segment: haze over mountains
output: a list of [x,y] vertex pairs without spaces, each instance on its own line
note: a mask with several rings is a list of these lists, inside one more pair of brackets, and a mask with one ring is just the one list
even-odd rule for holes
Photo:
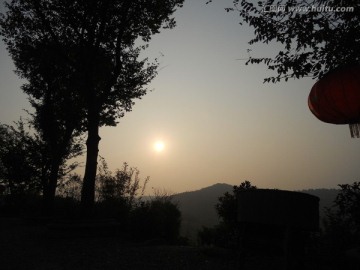
[[[218,198],[226,192],[232,192],[233,186],[228,184],[220,183],[195,191],[180,193],[173,196],[173,201],[177,202],[182,213],[182,224],[181,235],[188,237],[194,241],[196,240],[197,231],[203,227],[201,226],[212,227],[218,224],[219,220],[215,208],[216,203],[218,203]],[[311,189],[299,191],[316,196],[320,198],[320,202],[319,206],[320,210],[320,224],[324,214],[323,212],[325,207],[331,207],[336,196],[339,190],[335,189]]]

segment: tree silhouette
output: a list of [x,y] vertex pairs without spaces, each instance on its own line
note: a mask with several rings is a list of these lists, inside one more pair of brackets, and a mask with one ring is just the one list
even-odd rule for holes
[[[36,127],[46,152],[49,165],[49,173],[47,178],[43,180],[44,186],[43,192],[44,208],[46,214],[50,214],[52,210],[59,178],[64,177],[64,166],[67,160],[80,156],[83,152],[83,144],[80,131],[76,129],[77,117],[71,118],[71,115],[78,110],[71,110],[71,102],[68,106],[68,110],[65,110],[67,102],[63,103],[64,101],[60,99],[50,100],[46,98],[38,103],[31,101],[36,110],[36,114],[33,122]],[[72,171],[79,164],[75,162],[70,166]]]
[[38,140],[27,132],[23,122],[19,121],[16,125],[16,128],[11,126],[0,124],[0,182],[6,186],[9,194],[13,196],[28,194],[39,194],[42,190],[41,186],[42,186],[40,173],[41,173],[40,167],[37,161],[41,160],[41,149],[38,148],[36,153],[31,150],[40,144]]
[[222,196],[218,198],[219,202],[215,205],[218,216],[223,220],[221,221],[227,224],[230,228],[234,228],[236,227],[238,223],[237,219],[238,211],[237,212],[238,204],[238,195],[239,197],[241,191],[246,190],[250,190],[255,189],[258,187],[252,185],[250,181],[244,181],[238,186],[233,186],[233,192],[231,193],[227,192]]
[[236,11],[240,15],[241,23],[246,23],[253,27],[255,36],[249,43],[251,45],[257,43],[279,43],[283,45],[283,49],[278,52],[274,58],[262,57],[250,57],[245,64],[257,64],[262,63],[267,65],[268,69],[276,71],[276,76],[265,78],[264,82],[277,82],[283,79],[307,77],[320,78],[329,71],[340,66],[360,63],[360,34],[358,30],[360,23],[360,2],[356,0],[341,1],[329,0],[307,0],[303,1],[295,0],[260,1],[256,2],[244,0],[234,0],[234,7],[225,9],[229,11]]
[[224,195],[218,198],[218,203],[214,206],[220,219],[220,223],[213,228],[209,228],[203,227],[201,231],[199,231],[198,236],[201,244],[214,244],[218,246],[229,248],[234,248],[239,249],[240,240],[242,232],[242,225],[238,221],[238,199],[241,195],[241,191],[246,190],[250,190],[258,188],[252,185],[250,181],[244,181],[238,186],[233,186],[233,190],[232,193],[228,192],[224,193]]
[[330,236],[334,248],[341,250],[345,250],[354,246],[358,248],[360,240],[360,182],[355,182],[351,184],[342,184],[338,185],[341,189],[336,197],[332,208],[326,208],[325,231],[328,236]]
[[[67,159],[73,158],[82,154],[83,147],[81,139],[81,135],[83,130],[85,114],[84,108],[79,95],[72,87],[72,81],[71,70],[65,70],[67,67],[62,58],[54,56],[54,52],[51,44],[39,44],[39,47],[34,47],[30,54],[37,55],[41,61],[34,63],[28,73],[28,83],[23,85],[22,89],[29,95],[31,104],[35,110],[33,117],[33,123],[41,138],[45,142],[49,160],[50,172],[44,190],[44,204],[46,212],[50,213],[52,208],[58,183],[58,179],[61,175],[61,167]],[[40,80],[38,74],[42,76]]]
[[43,152],[46,151],[46,157],[42,161],[47,163],[46,168],[47,174],[43,173],[42,178],[44,205],[45,214],[50,214],[53,206],[58,179],[63,173],[63,166],[68,159],[82,154],[82,144],[79,138],[83,129],[84,110],[78,93],[73,89],[71,71],[67,65],[65,60],[56,54],[56,46],[44,40],[33,46],[28,46],[24,52],[17,55],[16,62],[22,69],[21,74],[29,81],[22,86],[23,91],[28,94],[31,105],[35,109],[35,113],[32,117],[31,123],[37,133],[38,139],[42,144]]
[[[14,0],[7,5],[8,11],[0,20],[1,34],[14,61],[18,74],[29,81],[43,81],[47,84],[47,75],[51,82],[59,82],[61,87],[55,87],[51,90],[59,93],[55,96],[73,95],[79,108],[80,112],[84,112],[84,119],[78,119],[77,128],[83,123],[83,130],[87,132],[87,145],[86,165],[82,191],[82,203],[85,209],[91,209],[94,202],[95,182],[99,141],[99,126],[108,125],[116,126],[118,118],[123,116],[125,112],[131,111],[135,99],[140,98],[148,92],[146,86],[156,75],[158,62],[149,63],[147,59],[140,60],[140,53],[145,49],[153,34],[158,33],[161,28],[172,28],[176,25],[174,20],[171,16],[177,8],[182,6],[183,0],[138,0],[134,1],[118,0]],[[52,68],[53,61],[59,71],[56,75],[49,72]],[[42,53],[33,54],[42,47],[46,57]],[[27,91],[33,93],[33,89],[28,87]]]
[[[42,136],[30,125],[28,129],[22,120],[21,120],[15,123],[15,126],[11,126],[0,124],[0,183],[3,183],[8,189],[9,195],[13,196],[22,195],[36,195],[45,194],[49,188],[50,183],[49,179],[52,171],[52,158],[48,143],[42,139]],[[80,149],[76,146],[68,149],[57,169],[58,177],[62,177],[77,167],[77,163],[66,164],[66,161],[71,157],[78,154]]]

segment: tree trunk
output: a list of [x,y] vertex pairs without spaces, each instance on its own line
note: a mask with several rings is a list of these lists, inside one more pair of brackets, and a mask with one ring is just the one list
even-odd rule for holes
[[99,116],[96,112],[89,113],[88,126],[88,137],[86,143],[87,148],[86,161],[85,172],[84,176],[82,189],[81,194],[81,202],[83,210],[85,215],[91,214],[93,207],[95,199],[95,183],[97,167],[98,149],[99,143],[101,139],[99,135]]
[[46,186],[44,187],[43,202],[43,210],[45,215],[51,215],[53,211],[55,195],[56,193],[57,183],[60,165],[61,165],[61,158],[55,158],[52,163],[48,182]]
[[43,181],[43,210],[45,215],[50,215],[53,213],[54,203],[60,168],[63,162],[66,153],[65,149],[69,146],[72,136],[74,129],[72,126],[68,126],[66,130],[62,142],[57,142],[58,144],[52,154],[52,160],[50,169],[50,173],[48,181]]

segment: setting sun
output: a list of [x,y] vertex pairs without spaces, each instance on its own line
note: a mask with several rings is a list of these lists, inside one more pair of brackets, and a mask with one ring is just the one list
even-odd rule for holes
[[157,152],[162,152],[164,150],[165,146],[164,142],[162,141],[159,141],[155,142],[154,146],[154,150]]

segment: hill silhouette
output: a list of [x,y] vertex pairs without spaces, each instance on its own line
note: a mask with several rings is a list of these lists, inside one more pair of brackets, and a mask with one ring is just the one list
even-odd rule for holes
[[196,240],[197,231],[203,226],[210,227],[214,226],[219,223],[219,219],[216,212],[215,207],[216,203],[218,202],[218,198],[226,192],[230,192],[232,190],[232,186],[227,184],[219,183],[214,185],[195,191],[186,192],[177,194],[173,196],[173,201],[178,203],[180,210],[182,214],[182,219],[181,234],[186,237],[190,238],[192,240]]
[[[198,190],[176,194],[172,197],[174,202],[178,203],[180,210],[182,213],[182,221],[181,234],[194,242],[196,241],[197,233],[203,226],[208,227],[212,227],[218,224],[220,220],[216,213],[215,206],[218,202],[218,198],[226,192],[232,192],[233,186],[225,183],[220,183]],[[324,211],[325,207],[331,207],[335,198],[339,191],[338,189],[308,189],[299,191],[316,196],[320,198],[319,206],[320,212],[320,225],[324,215]]]

